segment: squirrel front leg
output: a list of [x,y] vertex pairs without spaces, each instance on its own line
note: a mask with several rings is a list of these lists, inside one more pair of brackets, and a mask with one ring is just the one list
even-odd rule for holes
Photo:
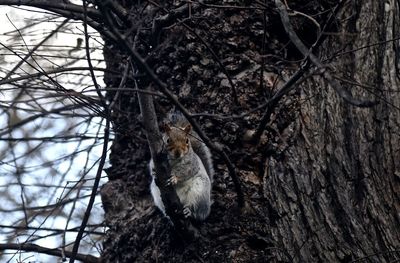
[[171,185],[173,186],[177,184],[179,180],[178,178],[179,177],[171,173],[171,176],[167,181],[166,185]]
[[171,174],[169,179],[167,181],[167,185],[170,185],[175,186],[180,183],[185,181],[193,176],[194,176],[191,170],[192,169],[182,168],[176,168],[171,170]]

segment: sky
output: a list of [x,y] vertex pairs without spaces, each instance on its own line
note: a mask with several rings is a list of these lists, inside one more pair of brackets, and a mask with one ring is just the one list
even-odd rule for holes
[[[68,115],[46,114],[14,129],[7,129],[11,125],[23,121],[35,115],[73,104],[73,99],[57,96],[55,81],[63,88],[79,92],[96,99],[96,95],[88,70],[81,70],[67,74],[63,73],[51,75],[52,79],[41,76],[41,81],[17,82],[20,86],[5,84],[0,86],[0,221],[0,243],[15,243],[32,242],[38,245],[52,248],[75,241],[76,232],[69,232],[64,235],[54,235],[44,238],[38,238],[54,233],[54,231],[23,231],[18,233],[9,227],[55,228],[60,229],[79,227],[89,198],[80,198],[78,202],[71,202],[62,209],[47,209],[43,207],[90,194],[93,181],[101,154],[103,127],[104,123],[100,117],[89,118],[95,113],[80,109],[69,111]],[[56,18],[38,9],[15,8],[2,6],[0,10],[0,80],[38,43],[63,21],[63,18]],[[84,38],[82,22],[70,21],[61,32],[56,34],[47,41],[9,79],[61,68],[74,67],[87,67],[84,45],[77,47],[79,40]],[[9,250],[0,258],[0,262],[55,262],[56,258],[34,253],[22,253]],[[94,31],[90,30],[90,42],[91,56],[95,67],[105,68],[102,53],[102,40]],[[93,244],[98,246],[102,243],[95,240],[100,236],[93,235],[82,242],[82,253],[99,254]],[[101,224],[103,220],[103,210],[98,196],[88,224]],[[96,72],[99,85],[104,88],[102,72]],[[78,136],[89,137],[84,140],[68,140],[64,137],[76,138]],[[43,141],[43,137],[50,138],[61,138],[56,141]],[[104,227],[97,227],[95,231],[104,232]],[[25,85],[27,90],[22,94],[18,94]],[[24,213],[22,206],[29,208]],[[106,182],[105,177],[100,184]]]

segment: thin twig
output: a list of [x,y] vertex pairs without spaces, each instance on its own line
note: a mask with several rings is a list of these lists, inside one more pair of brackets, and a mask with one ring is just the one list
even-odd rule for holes
[[38,114],[28,117],[18,122],[13,125],[8,127],[5,129],[1,129],[0,132],[0,137],[10,134],[10,132],[16,128],[17,128],[35,120],[36,119],[43,117],[47,115],[54,114],[56,113],[57,114],[61,113],[63,111],[68,111],[82,107],[79,105],[68,105],[58,108],[54,109],[50,111],[42,112]]
[[[74,198],[66,199],[57,202],[53,204],[49,204],[44,206],[39,206],[25,207],[25,210],[30,211],[34,211],[47,212],[49,211],[46,211],[51,209],[53,211],[58,209],[62,209],[60,208],[65,205],[76,201],[77,199],[75,196]],[[23,209],[22,207],[18,207],[16,208],[6,209],[0,208],[0,212],[9,213],[19,211],[23,211]],[[78,198],[80,199],[84,199],[88,197],[90,197],[90,195],[83,195]]]
[[[21,67],[21,66],[28,58],[32,56],[32,54],[48,40],[58,32],[62,27],[66,25],[69,20],[70,19],[65,19],[60,25],[49,34],[41,41],[36,45],[20,60],[19,61],[6,75],[2,80],[1,79],[0,85],[10,77],[17,69]],[[19,31],[17,28],[16,30],[19,32]]]
[[[39,227],[22,226],[18,226],[2,225],[0,223],[0,227],[2,228],[6,228],[18,230],[29,231],[27,230],[46,231],[52,232],[63,233],[64,231],[71,232],[78,232],[80,228],[76,227],[67,229],[63,229],[47,228],[43,227],[37,228]],[[104,236],[105,234],[104,232],[94,231],[85,231],[85,234],[90,234]],[[90,225],[93,226],[96,228],[104,226],[105,225],[98,224],[100,225]]]
[[200,2],[200,5],[208,8],[225,9],[232,9],[249,10],[267,10],[267,8],[265,7],[260,7],[242,6],[224,5],[220,5],[208,4]]
[[[41,70],[41,71],[34,66],[30,62],[26,61],[26,64],[38,71],[43,73],[43,75],[47,77],[58,89],[59,87],[59,91],[64,91],[67,96],[73,93],[75,91],[71,91],[65,88],[50,76],[42,69]],[[95,106],[96,103],[93,103],[94,101],[90,99],[89,100],[91,103],[89,103],[78,97],[70,96],[69,98],[73,101],[80,105],[86,106],[88,108],[92,110],[100,115],[102,115],[102,114]],[[22,59],[22,57],[12,49],[0,42],[1,47],[2,46],[11,52],[15,55]]]
[[[28,244],[30,243],[22,244],[9,243],[5,244],[0,244],[0,251],[3,251],[8,249],[13,250],[21,250],[25,251],[34,252],[61,257],[62,255],[61,249],[56,248],[52,249],[33,244]],[[66,251],[65,250],[65,255],[68,257],[75,257],[76,259],[81,261],[85,263],[100,263],[100,259],[91,255],[88,255],[76,253],[75,256],[72,252]]]
[[[53,12],[62,16],[65,17],[77,20],[79,20],[83,21],[84,17],[82,13],[80,12],[76,12],[65,10],[54,8],[47,8],[41,7],[44,9]],[[87,20],[87,24],[89,25],[103,35],[112,40],[116,41],[116,40],[115,36],[110,32],[106,30],[102,24],[102,21],[98,22],[88,17]],[[2,4],[1,0],[0,1],[0,5]]]
[[[66,257],[65,253],[66,241],[66,236],[68,228],[68,226],[72,218],[73,213],[75,210],[77,201],[79,200],[79,196],[82,189],[83,184],[87,181],[83,180],[82,181],[78,183],[77,187],[78,187],[76,195],[76,201],[74,202],[73,203],[69,213],[66,221],[64,230],[62,236],[62,255],[63,261],[66,261],[65,257]],[[80,227],[79,230],[80,232]]]
[[274,96],[261,106],[268,108],[262,117],[256,131],[253,136],[252,140],[255,144],[259,144],[258,143],[264,130],[270,119],[270,117],[275,107],[281,98],[292,90],[296,87],[295,85],[297,81],[301,78],[308,68],[310,64],[306,62],[305,64],[301,66],[299,70],[294,74],[292,76],[274,95]]
[[[179,8],[179,13],[175,10],[173,12],[153,1],[149,0],[149,2],[158,7],[163,9],[167,14],[163,17],[159,19],[154,20],[153,27],[153,39],[158,39],[159,32],[162,28],[167,26],[175,21],[175,19],[180,22],[183,26],[198,38],[211,54],[219,66],[223,73],[227,78],[230,84],[234,101],[237,107],[239,105],[237,92],[236,87],[231,77],[222,62],[218,56],[209,44],[193,29],[190,26],[183,22],[183,20],[179,19],[178,14],[180,14],[186,9]],[[199,5],[201,1],[191,6],[190,10],[194,9],[193,12],[198,9]]]
[[[0,0],[0,5],[13,5],[20,6],[22,5],[29,6],[46,9],[46,10],[53,9],[57,9],[66,11],[79,13],[83,14],[84,13],[84,9],[80,5],[72,4],[71,2],[61,1],[38,0]],[[100,20],[101,22],[101,15],[99,11],[97,9],[93,8],[87,8],[87,13],[90,18],[96,18]]]
[[129,67],[129,63],[130,62],[126,63],[123,75],[119,85],[117,89],[117,91],[113,99],[110,104],[109,108],[112,110],[113,109],[116,102],[122,90],[126,83],[127,77],[128,79]]
[[[90,68],[86,67],[72,67],[66,68],[62,67],[62,68],[53,69],[51,70],[47,70],[45,73],[41,72],[35,73],[13,78],[7,78],[9,79],[4,78],[0,81],[0,85],[9,84],[18,81],[30,79],[35,78],[48,74],[48,75],[53,74],[65,72],[79,71],[81,72]],[[116,74],[120,74],[120,72],[113,71],[103,68],[94,67],[93,70],[98,71],[107,72]],[[135,77],[137,76],[132,76]]]
[[232,79],[222,62],[219,58],[218,56],[208,43],[193,29],[186,24],[187,23],[182,23],[182,25],[195,35],[203,44],[212,55],[215,61],[216,61],[220,68],[227,78],[229,82],[231,87],[232,93],[233,98],[236,105],[237,106],[239,106],[239,104],[237,92],[235,84],[234,84]]

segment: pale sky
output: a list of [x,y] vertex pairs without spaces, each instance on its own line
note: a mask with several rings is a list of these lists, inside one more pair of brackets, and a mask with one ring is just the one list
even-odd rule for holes
[[[72,168],[70,168],[70,160],[66,159],[52,164],[48,167],[43,167],[43,160],[52,161],[80,149],[84,149],[94,143],[91,139],[80,144],[76,142],[60,144],[49,144],[40,148],[41,157],[31,156],[23,162],[23,158],[19,159],[13,164],[6,161],[12,159],[9,154],[9,144],[0,140],[0,153],[2,157],[0,165],[0,194],[13,196],[13,199],[5,198],[0,204],[0,216],[1,224],[6,225],[16,224],[13,219],[23,216],[21,211],[15,212],[1,212],[4,210],[17,208],[21,203],[21,186],[12,184],[18,181],[14,178],[15,164],[23,163],[27,168],[27,172],[20,178],[24,185],[40,184],[70,186],[74,185],[81,175],[86,172],[82,170],[85,165],[94,168],[86,175],[86,179],[94,178],[97,166],[96,162],[101,154],[101,142],[88,154],[86,150],[74,158]],[[50,21],[26,30],[21,30],[25,44],[18,34],[12,36],[6,33],[14,31],[16,27],[20,29],[27,25],[36,22],[31,18],[42,19],[46,14],[38,13],[2,6],[0,10],[0,42],[16,51],[23,56],[35,45],[54,29],[63,19],[56,19],[57,23]],[[87,66],[84,49],[68,53],[68,49],[72,49],[76,45],[78,36],[83,38],[83,28],[81,23],[74,23],[66,33],[58,33],[43,46],[52,45],[45,50],[38,50],[34,60],[27,60],[33,63],[37,62],[44,69],[55,68],[69,63],[68,55],[81,59],[67,67]],[[78,126],[79,119],[66,122],[60,118],[54,119],[38,120],[12,132],[9,136],[22,137],[28,135],[33,137],[54,136],[67,133],[71,134],[84,132],[87,136],[91,135],[95,136],[97,131],[101,130],[100,137],[103,129],[99,125],[100,118],[95,119],[89,126]],[[78,193],[71,193],[68,197],[66,189],[49,188],[44,190],[39,187],[28,187],[24,189],[26,197],[34,200],[27,207],[50,205],[55,203],[62,198],[73,198]],[[65,214],[47,219],[41,215],[28,224],[32,227],[45,227],[61,229],[65,228],[68,215],[72,204],[66,206]],[[71,74],[54,78],[66,88],[81,91],[93,82],[90,78]],[[0,45],[0,80],[6,75],[5,71],[10,70],[20,59]],[[55,257],[49,257],[36,253],[15,254],[1,258],[15,262],[27,258],[25,262],[55,262]],[[101,50],[101,38],[97,38],[89,43],[91,48],[98,48],[92,54],[93,63],[95,67],[105,67]],[[79,226],[81,217],[85,209],[88,198],[78,201],[68,228]],[[57,247],[61,245],[62,235],[41,239],[33,243],[47,247]],[[89,223],[101,223],[103,219],[103,213],[99,196],[98,197]],[[14,147],[14,154],[24,156],[27,150],[35,146],[35,142],[17,142]],[[0,103],[4,104],[7,100],[14,97],[14,93],[2,91],[12,86],[2,85],[0,89]],[[37,71],[25,64],[19,72],[10,77],[37,73]],[[4,129],[9,121],[7,115],[0,113],[0,129]],[[91,180],[89,180],[86,188],[81,189],[80,196],[89,195],[91,191]],[[17,117],[22,119],[30,116],[29,111],[18,111]],[[67,243],[74,241],[76,233],[66,235]],[[12,240],[13,243],[26,241],[27,235]],[[8,242],[7,236],[0,233],[0,243]],[[42,107],[55,107],[50,103],[46,105],[46,99],[41,100]],[[104,87],[103,79],[100,75],[97,79],[100,85]],[[52,232],[39,231],[35,234],[45,235]],[[88,251],[80,252],[96,254],[95,248]],[[77,124],[76,128],[70,131],[71,123]],[[68,171],[63,179],[55,171],[61,174]],[[25,107],[31,107],[27,103]],[[6,251],[13,253],[17,251]],[[81,242],[81,246],[86,243]]]

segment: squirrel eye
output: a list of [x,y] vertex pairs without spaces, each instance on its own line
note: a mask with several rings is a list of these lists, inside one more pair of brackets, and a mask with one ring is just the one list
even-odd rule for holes
[[168,143],[170,143],[170,139],[168,137],[166,141]]
[[187,137],[186,142],[187,146],[189,143],[189,139]]

